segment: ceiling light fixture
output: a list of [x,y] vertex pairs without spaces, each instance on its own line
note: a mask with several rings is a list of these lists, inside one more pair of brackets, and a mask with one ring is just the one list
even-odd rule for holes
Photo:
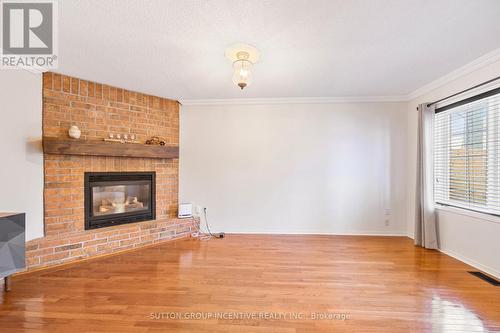
[[259,58],[259,54],[258,50],[254,47],[247,44],[238,43],[226,49],[225,54],[226,58],[232,62],[234,71],[232,81],[242,90],[249,85],[252,81],[252,71],[253,65],[257,62]]

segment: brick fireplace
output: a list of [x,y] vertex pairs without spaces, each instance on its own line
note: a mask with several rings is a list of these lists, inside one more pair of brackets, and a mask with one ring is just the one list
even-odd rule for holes
[[[178,158],[144,158],[105,156],[84,156],[44,153],[44,211],[45,237],[29,241],[27,245],[27,265],[29,269],[125,250],[167,240],[189,236],[193,228],[193,220],[177,220],[178,186]],[[67,139],[69,126],[76,125],[81,129],[81,140],[102,140],[108,137],[109,133],[135,135],[137,141],[143,142],[153,136],[159,136],[169,145],[179,146],[179,103],[175,101],[139,93],[54,73],[45,73],[43,77],[43,137]],[[85,230],[85,173],[117,173],[151,172],[155,174],[155,209],[152,220]]]

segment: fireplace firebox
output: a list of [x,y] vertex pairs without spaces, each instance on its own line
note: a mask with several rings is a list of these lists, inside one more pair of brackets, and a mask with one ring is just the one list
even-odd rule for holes
[[155,180],[156,176],[155,172],[86,172],[84,184],[85,206],[85,229],[92,229],[155,219]]

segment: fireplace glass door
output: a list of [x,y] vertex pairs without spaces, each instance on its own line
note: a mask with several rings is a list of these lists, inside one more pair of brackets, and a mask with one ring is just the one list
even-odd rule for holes
[[86,229],[90,229],[114,225],[154,219],[154,183],[155,177],[154,173],[85,173],[85,187]]

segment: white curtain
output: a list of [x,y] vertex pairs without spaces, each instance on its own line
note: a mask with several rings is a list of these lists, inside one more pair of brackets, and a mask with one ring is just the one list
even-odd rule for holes
[[438,242],[434,202],[434,167],[433,163],[434,125],[435,106],[425,103],[418,106],[418,140],[416,196],[416,210],[415,233],[415,244],[430,249],[438,249]]

